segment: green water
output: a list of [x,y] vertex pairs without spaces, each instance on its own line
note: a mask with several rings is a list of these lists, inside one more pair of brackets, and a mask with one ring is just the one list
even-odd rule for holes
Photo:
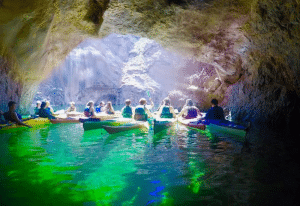
[[152,129],[147,134],[136,131],[109,135],[103,129],[84,132],[82,124],[57,124],[38,129],[31,129],[14,133],[1,133],[0,143],[1,167],[0,173],[1,183],[1,202],[7,205],[131,205],[198,205],[203,202],[203,197],[205,191],[201,189],[202,183],[201,178],[205,173],[206,169],[200,149],[201,140],[197,138],[200,134],[195,131],[187,129],[178,125],[154,135]]

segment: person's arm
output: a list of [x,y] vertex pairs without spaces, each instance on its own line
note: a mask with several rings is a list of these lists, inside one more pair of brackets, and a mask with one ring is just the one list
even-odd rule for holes
[[197,112],[197,116],[203,117],[202,116],[202,115],[200,111],[197,107],[195,107]]
[[173,115],[173,118],[176,118],[176,114],[173,107],[171,105],[170,108],[170,113],[174,114]]
[[162,113],[163,107],[162,105],[159,109],[159,110],[156,115],[158,117],[160,117]]
[[213,119],[211,118],[212,114],[212,109],[209,109],[205,116],[205,119],[208,120],[209,119]]
[[32,127],[22,122],[18,117],[15,111],[12,115],[12,119],[16,121],[17,124],[29,127],[29,128],[33,128]]
[[221,119],[224,120],[225,120],[224,112],[223,108],[219,107]]
[[154,104],[151,98],[149,98],[151,104],[149,109],[152,109],[154,106]]
[[112,106],[111,109],[111,113],[114,114],[115,114],[115,112]]
[[135,107],[132,107],[132,117],[134,120],[135,112]]
[[51,115],[55,114],[54,113],[54,111],[52,107],[50,105],[49,109],[50,108]]
[[186,111],[186,108],[184,108],[186,107],[182,108],[181,112],[179,113],[177,117],[181,117]]
[[146,106],[144,107],[146,114],[147,112],[148,117],[152,117],[153,116],[148,108]]
[[90,112],[92,117],[96,116],[95,115],[95,111],[94,107],[93,107],[89,109],[90,111],[88,112]]

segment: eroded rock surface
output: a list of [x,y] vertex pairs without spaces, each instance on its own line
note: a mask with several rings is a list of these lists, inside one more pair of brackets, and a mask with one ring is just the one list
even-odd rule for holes
[[55,105],[62,105],[74,100],[77,104],[86,104],[90,99],[98,103],[101,101],[111,101],[115,104],[123,104],[127,98],[131,99],[133,104],[138,104],[139,99],[143,97],[148,99],[147,91],[149,91],[151,97],[156,104],[160,103],[162,99],[168,96],[169,92],[177,88],[180,83],[184,83],[187,77],[197,71],[200,64],[189,59],[186,59],[165,50],[155,41],[130,35],[122,35],[112,34],[102,40],[98,39],[89,39],[83,42],[69,54],[64,63],[54,71],[50,78],[40,84],[38,93],[34,100],[39,100],[48,99]]

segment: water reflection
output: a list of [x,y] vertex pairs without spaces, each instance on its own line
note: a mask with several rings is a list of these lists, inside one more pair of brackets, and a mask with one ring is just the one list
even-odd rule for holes
[[179,205],[188,202],[198,202],[201,191],[201,178],[205,173],[205,166],[202,161],[201,150],[202,139],[198,137],[203,136],[200,132],[176,126],[160,132],[154,135],[153,132],[143,133],[136,131],[126,133],[110,135],[103,130],[93,130],[84,132],[81,124],[58,124],[36,130],[30,130],[18,133],[4,134],[7,143],[1,145],[1,169],[1,178],[2,186],[6,193],[6,202],[16,202],[20,205],[44,205],[48,204],[56,205]]

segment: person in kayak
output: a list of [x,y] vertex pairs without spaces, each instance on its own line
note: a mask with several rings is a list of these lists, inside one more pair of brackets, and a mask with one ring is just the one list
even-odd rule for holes
[[41,107],[41,101],[37,101],[36,103],[36,107],[34,109],[34,114],[37,115],[38,115],[39,111]]
[[213,98],[211,102],[212,106],[208,111],[206,114],[205,119],[208,120],[225,120],[224,113],[223,109],[222,108],[218,106],[218,100]]
[[86,105],[85,109],[84,110],[84,114],[86,117],[90,117],[95,116],[94,102],[93,101],[89,101]]
[[54,111],[50,104],[50,101],[46,101],[46,104],[45,109],[49,111],[52,116],[54,113]]
[[51,113],[49,108],[47,108],[47,104],[46,102],[42,102],[41,105],[41,107],[38,114],[40,118],[41,117],[51,119],[56,119]]
[[165,97],[163,106],[161,106],[159,112],[158,110],[157,116],[163,118],[176,118],[176,115],[173,107],[171,106],[170,99],[166,98]]
[[66,112],[76,112],[75,102],[70,102],[70,106],[67,110]]
[[4,114],[1,110],[0,112],[0,124],[6,124],[7,122],[4,117],[3,114]]
[[190,119],[197,118],[199,116],[201,117],[202,115],[197,107],[193,106],[193,103],[191,99],[187,99],[186,102],[186,103],[181,111],[178,116],[178,117],[182,117],[181,116],[186,119]]
[[127,99],[125,102],[125,106],[123,107],[121,111],[123,118],[132,118],[133,112],[133,110],[131,106],[131,100]]
[[150,97],[151,105],[152,106],[147,106],[147,102],[146,99],[142,98],[141,98],[139,102],[140,104],[139,106],[135,107],[133,116],[135,120],[140,121],[147,121],[148,118],[152,116],[150,111],[149,109],[153,108],[154,105]]
[[110,114],[115,114],[115,112],[112,106],[112,104],[109,100],[109,103],[108,101],[105,107],[105,111],[106,113],[112,115]]
[[96,113],[105,112],[104,110],[105,106],[105,105],[104,101],[101,101],[98,107],[96,107],[95,111],[96,109]]
[[9,121],[17,123],[19,125],[28,126],[26,127],[32,128],[32,127],[22,122],[22,116],[16,112],[16,102],[12,101],[11,100],[8,104],[9,110],[8,112],[3,113],[3,115],[6,121]]

